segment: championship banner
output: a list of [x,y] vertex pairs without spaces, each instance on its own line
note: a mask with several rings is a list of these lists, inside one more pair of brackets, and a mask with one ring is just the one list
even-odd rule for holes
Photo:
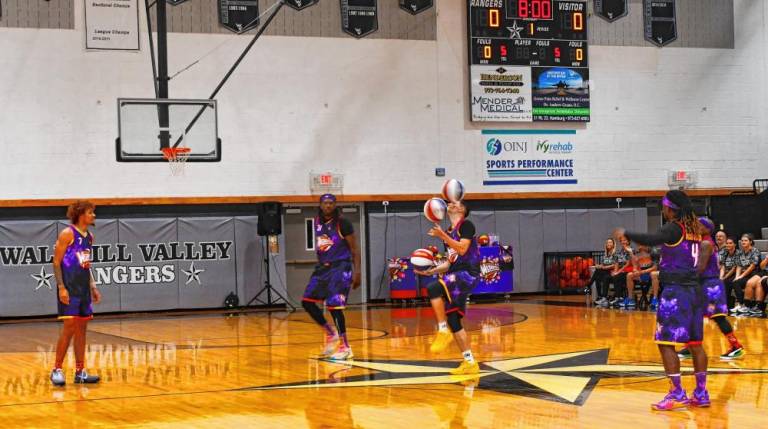
[[399,5],[401,9],[406,11],[414,15],[418,14],[432,7],[433,5],[433,0],[399,0]]
[[230,30],[239,34],[251,30],[259,25],[259,4],[258,0],[219,0],[218,4],[220,24]]
[[548,185],[577,184],[576,162],[573,157],[576,144],[576,130],[482,130],[482,137],[484,186],[515,185]]
[[[102,302],[94,309],[98,312],[162,310],[180,308],[204,308],[221,307],[227,293],[237,292],[243,300],[249,296],[248,285],[258,278],[251,268],[260,268],[262,239],[254,233],[256,217],[207,217],[203,218],[100,219],[90,230],[94,236],[91,271],[94,279],[102,294]],[[56,314],[56,282],[52,265],[54,243],[59,233],[70,225],[61,221],[44,220],[40,221],[0,221],[0,317]]]
[[301,10],[305,8],[313,5],[317,3],[317,0],[285,0],[285,4],[292,8],[296,10]]
[[531,122],[533,118],[531,75],[531,67],[513,66],[470,65],[471,77],[471,109],[473,121],[504,121]]
[[677,39],[675,0],[643,0],[644,24],[644,36],[646,40],[660,47],[667,45]]
[[378,30],[378,21],[377,0],[340,0],[342,30],[347,33],[357,38],[361,38]]
[[139,16],[138,0],[84,0],[85,32],[85,47],[89,50],[115,50],[136,51],[140,50]]
[[595,12],[597,15],[609,22],[613,22],[623,17],[628,15],[629,8],[628,5],[628,0],[595,0],[594,4]]

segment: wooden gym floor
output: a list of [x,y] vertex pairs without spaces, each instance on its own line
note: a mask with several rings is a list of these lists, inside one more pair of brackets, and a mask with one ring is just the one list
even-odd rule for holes
[[[71,351],[66,365],[68,386],[54,389],[48,380],[59,323],[40,322],[0,324],[0,413],[4,427],[123,427],[396,428],[620,427],[644,428],[764,428],[768,401],[768,319],[731,319],[748,353],[740,362],[724,363],[716,357],[726,350],[727,343],[712,322],[705,326],[705,344],[713,374],[708,378],[713,407],[663,413],[650,411],[649,403],[660,400],[667,387],[652,337],[654,314],[585,307],[581,297],[528,297],[508,303],[471,304],[466,321],[476,357],[483,363],[480,378],[450,377],[445,369],[457,365],[460,355],[453,344],[445,354],[431,355],[428,350],[435,323],[429,308],[358,307],[347,310],[348,332],[357,359],[348,365],[315,359],[323,336],[305,313],[255,312],[234,315],[200,314],[190,316],[156,315],[141,318],[97,319],[89,325],[88,369],[104,378],[100,385],[84,386],[71,384],[73,363]],[[693,377],[684,377],[685,387],[692,389]]]

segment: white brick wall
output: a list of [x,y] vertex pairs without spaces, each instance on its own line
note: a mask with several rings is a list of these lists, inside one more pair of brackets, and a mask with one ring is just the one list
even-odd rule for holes
[[[274,37],[262,38],[219,95],[219,131],[224,143],[224,160],[218,164],[192,164],[184,179],[170,179],[163,164],[118,164],[114,158],[117,97],[151,97],[153,93],[146,37],[142,41],[144,53],[84,53],[81,14],[77,15],[77,30],[0,29],[0,154],[0,198],[307,194],[309,170],[333,169],[345,172],[346,193],[418,193],[435,191],[442,180],[433,176],[435,166],[447,167],[449,176],[463,178],[471,192],[542,190],[536,187],[482,189],[480,125],[468,122],[466,50],[463,1],[439,1],[438,42]],[[590,46],[593,121],[579,130],[575,158],[580,165],[578,185],[545,188],[550,191],[664,189],[667,169],[697,169],[701,187],[749,186],[753,178],[766,176],[766,54],[768,34],[763,26],[766,16],[764,1],[735,1],[736,41],[734,50]],[[235,38],[171,83],[171,97],[204,98],[210,93],[249,39]],[[226,35],[170,34],[170,72],[177,71],[232,36]]]

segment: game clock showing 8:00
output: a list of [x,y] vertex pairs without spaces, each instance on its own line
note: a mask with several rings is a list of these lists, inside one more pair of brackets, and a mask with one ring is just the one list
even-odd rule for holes
[[472,121],[525,122],[537,121],[585,122],[590,120],[589,104],[587,26],[587,5],[585,0],[468,0],[468,39],[470,66],[471,116]]

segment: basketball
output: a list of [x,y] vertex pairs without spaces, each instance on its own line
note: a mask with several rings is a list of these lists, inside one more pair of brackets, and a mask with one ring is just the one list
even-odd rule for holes
[[446,200],[452,202],[458,202],[462,200],[464,196],[465,190],[464,186],[462,182],[456,179],[449,179],[443,184],[442,189],[442,197]]
[[416,267],[421,268],[426,268],[430,267],[434,265],[434,254],[428,249],[421,248],[415,250],[411,253],[410,260],[411,264]]
[[444,219],[447,209],[447,205],[443,199],[435,197],[426,201],[424,207],[423,212],[428,221],[435,223],[438,223]]
[[488,235],[484,234],[482,235],[480,235],[477,239],[478,245],[482,246],[486,246],[490,244],[490,240]]

